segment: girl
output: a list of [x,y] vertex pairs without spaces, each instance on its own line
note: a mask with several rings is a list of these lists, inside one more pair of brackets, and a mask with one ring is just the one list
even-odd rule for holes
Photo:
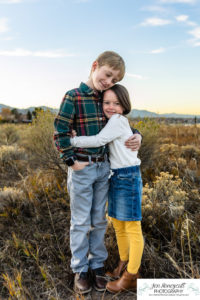
[[[112,222],[115,230],[118,245],[120,260],[117,268],[111,273],[106,273],[111,277],[116,278],[123,274],[119,279],[107,283],[107,290],[111,292],[116,293],[126,289],[135,290],[137,278],[139,277],[138,270],[140,266],[144,245],[141,227],[141,209],[142,187],[142,182],[140,170],[140,160],[137,156],[137,151],[132,151],[124,145],[125,141],[132,135],[128,120],[124,115],[128,114],[131,110],[131,106],[128,92],[124,86],[116,84],[104,92],[103,101],[103,109],[106,116],[109,120],[105,127],[101,130],[99,134],[92,136],[87,136],[75,137],[70,139],[72,146],[77,147],[98,147],[109,143],[109,157],[111,165],[111,174],[108,205],[108,215],[112,218]],[[127,264],[127,270],[123,271]]]

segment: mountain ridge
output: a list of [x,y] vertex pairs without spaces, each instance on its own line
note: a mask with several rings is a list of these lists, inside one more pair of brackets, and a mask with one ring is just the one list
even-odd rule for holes
[[[172,112],[174,113],[167,113],[161,114],[145,110],[133,109],[128,115],[129,118],[136,118],[140,117],[143,118],[147,117],[152,118],[190,118],[200,118],[200,115],[190,114],[179,114]],[[12,107],[4,104],[0,104],[0,114],[2,110],[2,108],[7,108],[11,110],[15,108],[17,109],[19,113],[25,114],[29,111],[32,112],[36,109],[34,108],[41,108],[45,110],[49,110],[54,113],[58,113],[59,109],[49,107],[45,106],[34,107],[30,107],[22,109],[16,107]]]

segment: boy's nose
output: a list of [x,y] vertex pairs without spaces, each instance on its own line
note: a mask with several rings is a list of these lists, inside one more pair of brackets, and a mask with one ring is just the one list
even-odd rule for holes
[[111,85],[112,85],[112,78],[107,78],[106,83],[108,87]]

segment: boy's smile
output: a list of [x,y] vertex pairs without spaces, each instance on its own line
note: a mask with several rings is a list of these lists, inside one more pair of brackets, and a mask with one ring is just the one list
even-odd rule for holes
[[115,70],[107,65],[104,65],[99,67],[97,62],[94,62],[92,68],[92,73],[90,78],[86,85],[88,85],[92,88],[99,91],[103,91],[110,88],[111,87],[117,82],[119,81],[119,75],[120,71],[119,70]]
[[111,118],[112,115],[117,114],[123,114],[123,108],[120,103],[116,95],[112,90],[109,90],[104,93],[103,102],[103,110],[105,114],[108,119]]

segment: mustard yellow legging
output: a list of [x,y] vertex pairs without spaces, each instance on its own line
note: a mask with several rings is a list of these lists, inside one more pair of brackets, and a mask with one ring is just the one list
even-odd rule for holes
[[123,261],[128,261],[127,271],[130,273],[135,274],[138,272],[141,262],[143,251],[144,245],[143,234],[142,236],[141,222],[139,221],[121,221],[114,218],[112,218],[112,222],[115,230],[118,246],[120,258]]

